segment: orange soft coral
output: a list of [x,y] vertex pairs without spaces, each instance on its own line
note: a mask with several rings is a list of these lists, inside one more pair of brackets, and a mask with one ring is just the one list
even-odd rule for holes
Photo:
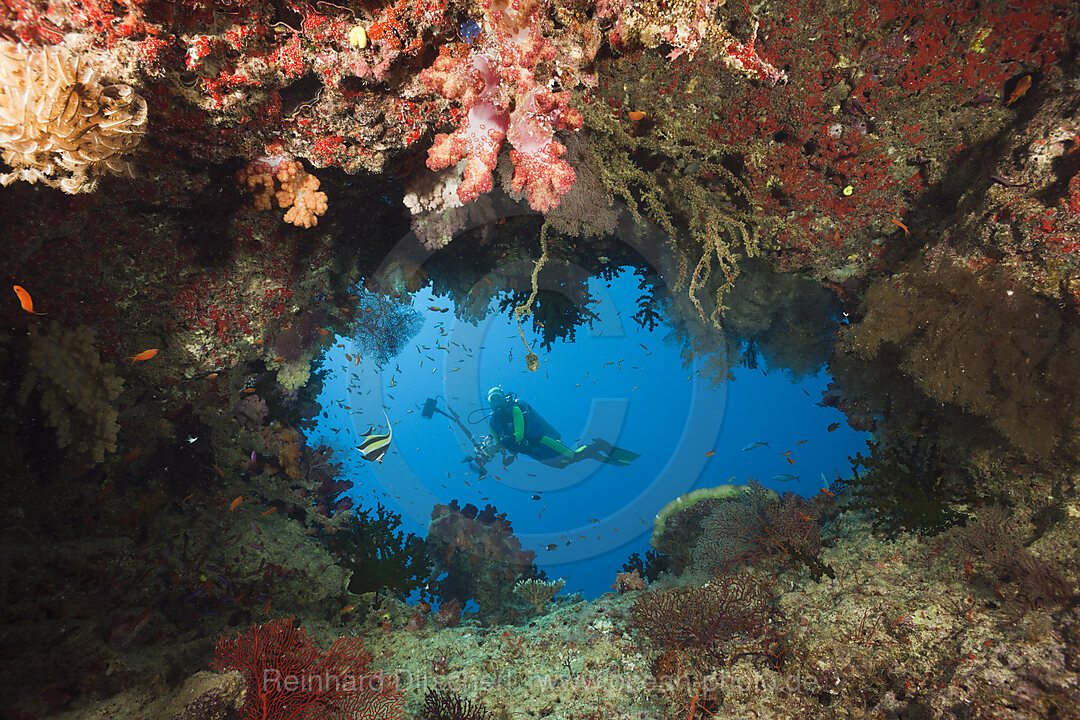
[[243,188],[253,193],[256,209],[269,209],[275,200],[280,208],[287,209],[284,220],[297,226],[309,228],[317,224],[319,216],[327,211],[327,195],[318,191],[321,182],[314,176],[306,172],[299,161],[282,161],[274,165],[263,160],[257,160],[250,163],[238,172],[237,179]]
[[318,216],[324,214],[327,208],[327,197],[325,193],[317,191],[321,182],[314,176],[306,172],[299,161],[279,163],[276,176],[282,188],[275,194],[280,208],[289,208],[284,217],[285,221],[300,227],[311,227],[317,224]]

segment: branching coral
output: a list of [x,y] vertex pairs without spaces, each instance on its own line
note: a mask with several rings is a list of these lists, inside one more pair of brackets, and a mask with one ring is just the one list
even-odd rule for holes
[[7,185],[17,180],[40,182],[73,194],[94,191],[102,174],[130,174],[127,157],[141,142],[147,126],[147,104],[128,84],[103,85],[96,69],[64,48],[55,46],[32,50],[7,41],[0,41],[0,146],[3,160],[13,170],[0,176],[0,184]]
[[546,604],[565,586],[565,580],[561,579],[554,581],[546,581],[534,578],[520,580],[514,587],[513,592],[534,606],[537,613],[541,612]]
[[117,411],[113,403],[123,390],[123,380],[115,375],[113,365],[102,362],[94,345],[95,333],[85,325],[68,332],[54,321],[43,334],[32,326],[29,333],[30,345],[26,372],[18,397],[20,404],[25,404],[35,387],[40,391],[40,406],[46,414],[49,425],[56,429],[58,447],[69,447],[96,463],[102,462],[106,452],[115,452],[118,428]]
[[674,338],[682,342],[684,363],[697,358],[705,363],[701,374],[717,385],[734,378],[734,367],[757,368],[759,363],[770,370],[781,369],[795,381],[816,373],[829,358],[832,350],[832,336],[841,307],[834,296],[817,282],[792,274],[773,272],[762,258],[741,260],[739,275],[723,298],[727,308],[723,316],[722,333],[717,333],[715,326],[702,321],[696,309],[681,295],[654,297],[639,301],[640,315],[645,321],[662,316],[672,328]]
[[[753,218],[742,208],[749,205],[750,189],[724,164],[725,146],[700,150],[697,136],[678,125],[667,128],[661,142],[648,135],[631,134],[611,113],[607,104],[583,102],[582,113],[592,132],[588,135],[589,148],[597,163],[600,179],[607,193],[624,201],[632,217],[640,223],[645,215],[671,238],[684,242],[689,254],[678,254],[679,268],[673,290],[684,291],[702,319],[719,327],[723,294],[730,289],[739,271],[739,256],[755,257],[760,247],[751,230]],[[711,179],[706,184],[688,172],[689,167]],[[711,294],[715,302],[711,308],[706,308],[701,299]],[[646,169],[645,157],[649,167],[662,162],[667,167]]]
[[320,651],[300,627],[294,626],[294,618],[272,620],[263,626],[252,626],[245,635],[223,636],[217,642],[214,668],[220,670],[239,670],[245,675],[249,689],[243,715],[250,718],[356,717],[368,720],[394,720],[403,717],[404,696],[388,678],[371,671],[371,657],[358,638],[341,638],[335,641],[328,651]]

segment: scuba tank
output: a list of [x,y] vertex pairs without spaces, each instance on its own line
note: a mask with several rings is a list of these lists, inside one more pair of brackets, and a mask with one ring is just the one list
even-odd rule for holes
[[527,438],[537,439],[545,435],[561,441],[561,434],[536,411],[529,403],[518,399],[514,392],[507,395],[509,402],[521,409],[526,423],[525,434]]

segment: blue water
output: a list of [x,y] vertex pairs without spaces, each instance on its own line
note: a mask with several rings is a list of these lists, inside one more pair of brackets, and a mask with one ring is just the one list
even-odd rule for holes
[[[381,367],[372,360],[347,361],[356,352],[346,337],[324,358],[329,371],[320,400],[326,415],[308,441],[331,445],[355,486],[350,495],[363,508],[381,502],[402,515],[404,531],[425,535],[433,504],[456,500],[482,507],[489,502],[507,514],[524,547],[537,551],[536,563],[552,577],[567,577],[566,592],[580,591],[589,599],[609,590],[620,567],[634,550],[645,555],[655,513],[670,500],[693,489],[758,479],[767,487],[813,495],[829,480],[851,468],[846,458],[865,448],[866,434],[850,430],[837,410],[816,405],[829,380],[824,372],[795,384],[781,373],[737,367],[734,381],[712,389],[697,365],[684,368],[679,347],[664,343],[670,329],[643,330],[631,319],[638,295],[637,278],[627,273],[609,282],[593,279],[588,290],[601,301],[593,307],[600,321],[579,330],[575,343],[556,343],[548,354],[526,326],[525,339],[540,358],[540,371],[529,373],[516,323],[504,313],[492,313],[476,327],[429,308],[450,306],[425,291],[413,295],[414,306],[424,314],[424,327],[396,358]],[[463,418],[484,407],[487,390],[496,383],[527,401],[561,433],[564,444],[602,438],[643,456],[627,468],[584,461],[559,471],[521,455],[505,471],[496,457],[483,480],[461,460],[473,449],[465,435],[443,416],[423,419],[420,409],[426,398],[439,396],[439,408],[453,407]],[[384,409],[393,427],[394,444],[381,463],[368,463],[353,449],[370,429],[385,430]],[[488,433],[486,420],[469,426],[475,437]],[[797,475],[798,481],[773,481],[775,475]],[[770,445],[743,450],[754,442]]]

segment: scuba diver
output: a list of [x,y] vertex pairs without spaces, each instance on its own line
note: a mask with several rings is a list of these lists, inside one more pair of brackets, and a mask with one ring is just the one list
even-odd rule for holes
[[561,468],[582,460],[591,459],[608,464],[626,466],[641,455],[614,446],[610,443],[601,439],[595,439],[590,443],[572,450],[561,442],[561,434],[549,424],[527,403],[519,399],[512,393],[507,393],[497,385],[489,390],[487,398],[492,414],[489,419],[489,425],[494,438],[505,451],[523,454],[552,467]]

